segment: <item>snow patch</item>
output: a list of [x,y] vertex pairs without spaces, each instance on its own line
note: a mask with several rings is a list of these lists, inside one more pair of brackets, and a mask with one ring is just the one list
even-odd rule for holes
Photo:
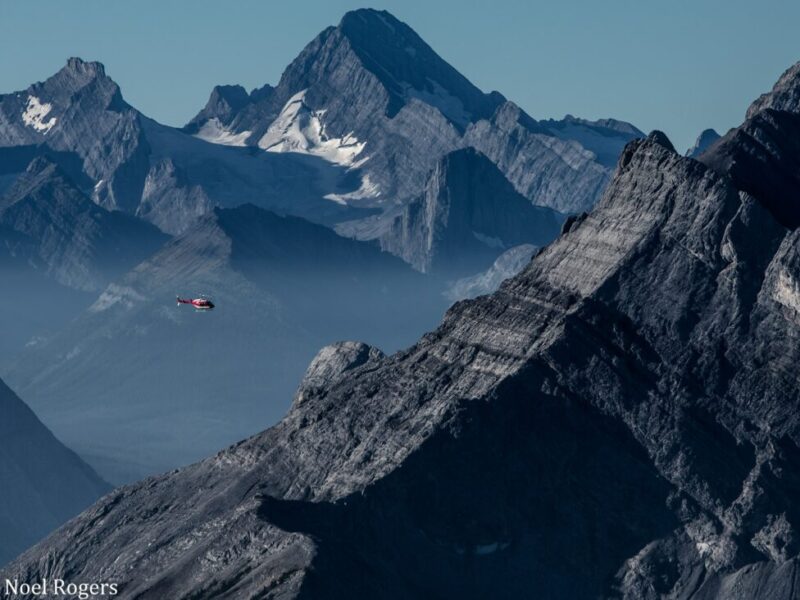
[[369,175],[364,175],[362,179],[360,187],[356,190],[351,192],[341,194],[333,193],[326,194],[324,198],[338,203],[343,205],[347,205],[349,201],[362,200],[370,198],[377,198],[380,194],[380,189],[378,185],[370,180]]
[[220,122],[218,118],[214,117],[205,122],[194,136],[207,142],[216,144],[241,147],[246,145],[246,141],[252,133],[249,131],[244,131],[238,134],[234,133],[228,129]]
[[51,111],[53,106],[49,103],[42,103],[36,96],[29,96],[26,108],[22,114],[22,118],[25,125],[45,134],[49,132],[58,120],[54,116],[45,122],[46,117]]
[[314,155],[336,164],[349,167],[361,166],[367,159],[356,160],[364,149],[366,142],[360,142],[351,132],[342,138],[328,137],[323,119],[326,110],[311,110],[304,102],[306,89],[291,97],[278,116],[258,143],[259,147],[269,152],[291,152]]
[[797,312],[800,312],[800,285],[790,274],[785,271],[781,271],[773,293],[773,298],[779,303]]
[[696,548],[699,554],[704,557],[708,555],[712,552],[712,547],[710,543],[701,541],[696,543]]

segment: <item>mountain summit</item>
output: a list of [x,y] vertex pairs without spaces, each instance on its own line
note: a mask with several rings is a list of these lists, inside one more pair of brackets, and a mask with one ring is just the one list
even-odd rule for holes
[[[349,168],[357,167],[362,175],[362,187],[346,199],[355,204],[383,206],[410,201],[420,193],[430,168],[445,155],[463,146],[474,146],[496,163],[518,191],[533,202],[566,212],[588,208],[597,199],[625,142],[644,135],[635,127],[612,120],[594,123],[574,118],[538,123],[515,106],[517,127],[513,128],[497,122],[512,106],[499,92],[484,93],[440,57],[410,27],[387,12],[367,9],[348,12],[337,26],[327,28],[314,39],[286,69],[276,87],[249,99],[237,112],[203,110],[186,129],[217,143],[254,145],[271,152],[296,152],[314,155]],[[214,91],[208,105],[216,105],[219,92]]]

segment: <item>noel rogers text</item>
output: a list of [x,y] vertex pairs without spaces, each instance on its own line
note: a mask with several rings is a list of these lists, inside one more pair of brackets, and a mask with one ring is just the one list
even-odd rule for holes
[[26,582],[15,579],[5,579],[3,583],[3,598],[12,599],[16,597],[24,598],[37,597],[42,598],[55,597],[76,598],[80,600],[86,600],[92,597],[112,597],[117,595],[119,586],[115,583],[76,583],[68,582],[62,579],[46,579],[36,582]]

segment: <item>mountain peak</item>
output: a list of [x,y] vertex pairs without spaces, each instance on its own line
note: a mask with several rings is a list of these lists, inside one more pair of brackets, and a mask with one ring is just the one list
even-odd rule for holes
[[797,62],[784,72],[775,84],[771,91],[760,96],[749,108],[747,112],[747,118],[753,117],[756,113],[768,108],[790,112],[800,112],[800,62]]
[[340,21],[339,28],[344,29],[349,29],[360,28],[367,29],[376,26],[389,29],[396,33],[396,28],[403,28],[407,29],[413,34],[412,30],[388,11],[369,8],[362,8],[346,12]]
[[120,88],[106,73],[104,65],[100,62],[86,61],[78,57],[72,57],[67,60],[66,65],[53,75],[43,82],[35,84],[28,89],[28,93],[47,103],[52,104],[52,115],[57,117],[66,107],[76,102],[76,93],[85,90],[106,108],[121,110],[128,107],[122,98]]
[[722,137],[714,129],[709,128],[704,130],[703,130],[692,147],[688,149],[685,155],[690,158],[694,158],[700,155],[715,142]]
[[102,63],[95,61],[86,61],[79,57],[70,57],[67,61],[66,66],[63,68],[75,73],[86,74],[92,76],[97,76],[106,77],[105,68]]
[[364,67],[379,79],[391,96],[388,116],[394,116],[412,96],[436,106],[457,126],[464,126],[470,121],[478,118],[491,116],[498,104],[505,100],[500,93],[485,94],[443,59],[409,26],[385,10],[359,9],[345,14],[336,29],[323,32],[323,36],[337,32],[346,39]]
[[646,141],[648,142],[659,145],[663,147],[672,152],[676,152],[674,146],[665,133],[659,130],[654,130],[647,136]]

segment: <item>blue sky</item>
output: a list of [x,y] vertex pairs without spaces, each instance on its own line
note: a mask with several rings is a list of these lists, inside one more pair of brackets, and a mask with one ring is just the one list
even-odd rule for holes
[[644,130],[662,128],[682,151],[705,126],[723,131],[739,123],[750,101],[769,88],[782,71],[800,59],[799,1],[687,0],[601,0],[587,1],[483,0],[419,0],[354,2],[342,0],[264,1],[151,0],[123,1],[0,0],[0,92],[15,91],[52,74],[72,55],[103,62],[129,102],[153,118],[171,125],[183,125],[205,102],[212,86],[218,83],[242,83],[247,89],[277,81],[283,69],[321,29],[337,22],[346,10],[366,6],[385,8],[414,28],[435,50],[483,90],[497,89],[537,118],[559,118],[568,113],[587,118],[613,117],[628,120]]

